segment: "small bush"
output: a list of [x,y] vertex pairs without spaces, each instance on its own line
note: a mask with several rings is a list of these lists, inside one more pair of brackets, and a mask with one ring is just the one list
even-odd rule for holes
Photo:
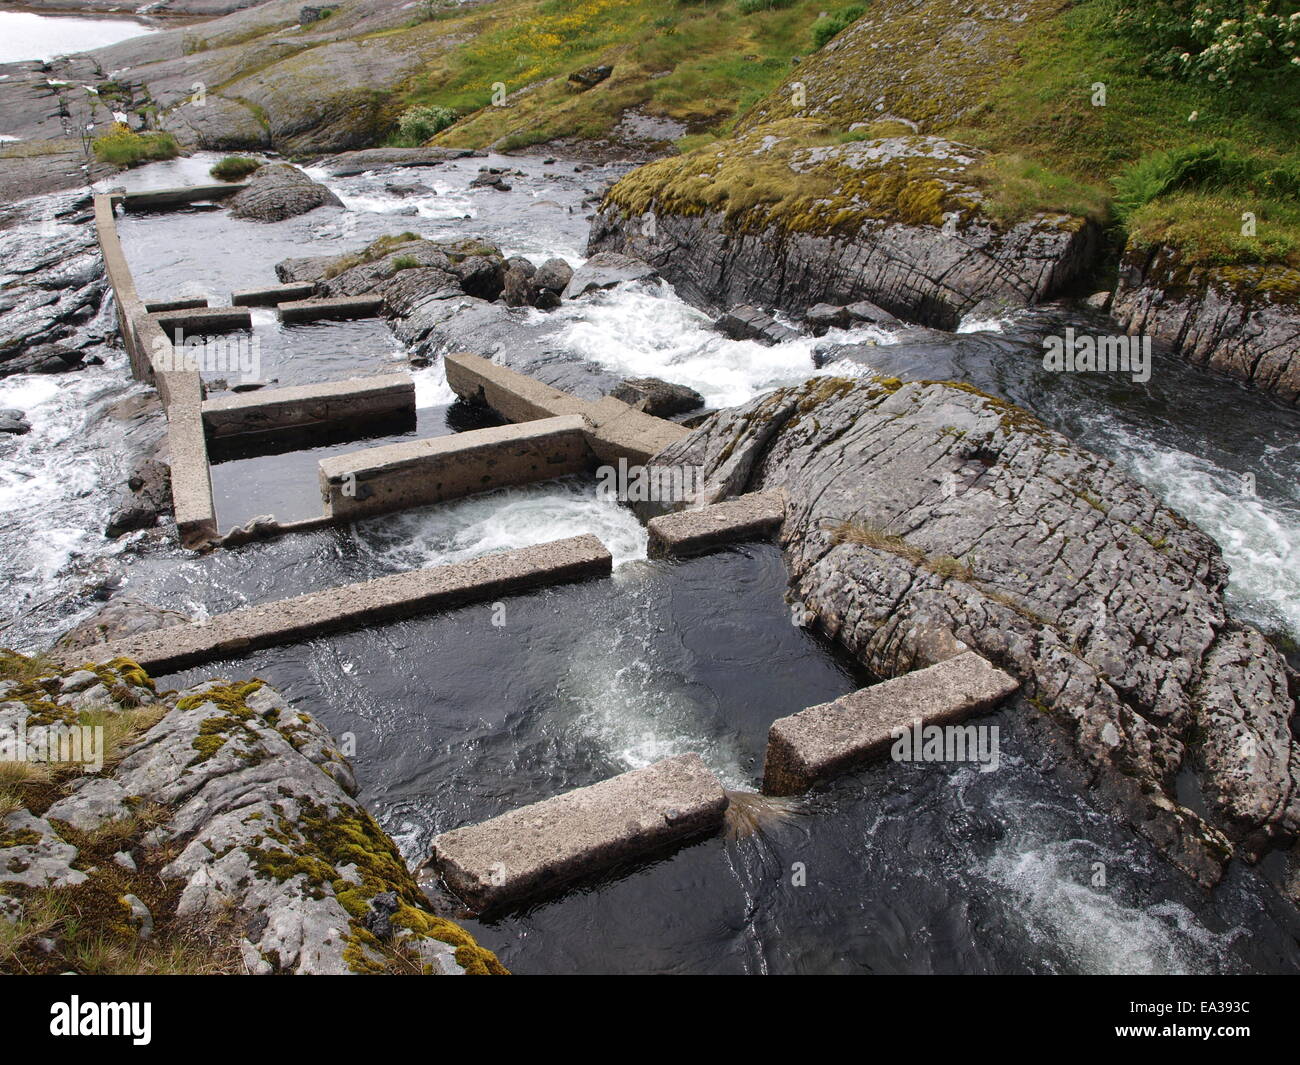
[[1143,44],[1149,67],[1159,71],[1193,75],[1222,85],[1295,75],[1300,58],[1300,13],[1293,0],[1120,0],[1115,22]]
[[227,181],[238,181],[259,169],[264,164],[259,160],[247,157],[235,156],[227,156],[212,166],[210,170],[210,175],[220,180]]
[[163,132],[140,134],[119,123],[114,125],[109,133],[95,139],[93,143],[94,155],[101,161],[120,167],[132,167],[147,162],[174,158],[180,154],[180,147],[172,134]]
[[458,115],[449,108],[433,105],[412,107],[403,112],[398,121],[398,134],[401,141],[410,146],[416,146],[424,142],[456,122]]
[[404,255],[395,256],[392,262],[394,272],[410,269],[418,268],[421,264],[413,255]]
[[795,0],[738,0],[738,10],[744,16],[762,11],[782,9],[792,6]]
[[819,50],[849,25],[866,13],[866,7],[862,5],[854,5],[821,17],[814,22],[812,32],[814,50]]

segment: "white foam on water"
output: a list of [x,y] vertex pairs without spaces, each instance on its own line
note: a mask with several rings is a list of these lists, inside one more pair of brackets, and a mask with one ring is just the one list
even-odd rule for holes
[[447,381],[444,361],[440,358],[426,367],[412,371],[411,376],[414,382],[416,395],[415,404],[418,409],[446,406],[455,402],[458,397]]
[[892,337],[887,331],[868,327],[852,330],[836,330],[822,338],[804,337],[777,345],[732,340],[714,330],[709,316],[681,301],[666,283],[625,283],[565,304],[550,316],[569,320],[559,337],[564,346],[612,371],[629,377],[658,376],[698,390],[711,408],[741,404],[763,391],[830,373],[829,369],[818,370],[813,363],[814,349],[829,342],[850,343],[872,341],[888,343]]
[[593,633],[577,644],[557,687],[557,726],[569,744],[593,744],[620,772],[643,768],[666,758],[696,752],[728,788],[752,788],[732,737],[713,734],[702,724],[709,714],[700,701],[704,693],[662,659],[652,627],[654,614],[650,604],[635,601],[654,590],[638,588],[635,567],[625,572],[618,614],[607,626],[593,626]]
[[597,499],[594,483],[563,480],[497,491],[420,511],[405,512],[356,524],[358,547],[382,565],[397,570],[428,567],[463,561],[498,551],[515,549],[584,534],[596,535],[610,551],[616,565],[646,557],[646,530],[631,511],[616,503]]
[[1300,638],[1300,501],[1293,484],[1291,498],[1266,498],[1250,491],[1242,475],[1223,468],[1206,459],[1179,450],[1162,447],[1127,433],[1108,435],[1113,456],[1138,479],[1174,509],[1200,527],[1217,541],[1231,570],[1227,598],[1233,613],[1268,630],[1282,629],[1294,639]]
[[[1116,879],[1132,872],[1132,860],[1128,855],[1111,854],[1090,841],[1079,839],[1027,840],[1023,837],[1006,841],[982,872],[1008,894],[1027,934],[1036,941],[1066,954],[1073,971],[1088,974],[1140,974],[1169,975],[1214,971],[1217,959],[1226,958],[1233,940],[1247,933],[1238,927],[1219,934],[1206,930],[1184,906],[1169,900],[1142,906],[1125,901]],[[1095,862],[1104,864],[1111,887],[1093,887],[1088,880]]]

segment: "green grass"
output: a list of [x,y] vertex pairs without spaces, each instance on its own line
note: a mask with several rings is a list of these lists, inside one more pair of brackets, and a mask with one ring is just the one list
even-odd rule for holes
[[[966,127],[949,133],[1022,163],[995,160],[991,170],[1012,171],[1011,179],[991,182],[994,210],[1010,216],[1035,206],[1060,207],[1072,194],[1080,205],[1091,199],[1103,203],[1131,238],[1147,243],[1165,239],[1187,248],[1192,259],[1203,264],[1292,261],[1300,238],[1300,207],[1295,198],[1300,179],[1300,154],[1296,153],[1295,116],[1300,113],[1300,77],[1271,81],[1266,91],[1146,72],[1146,42],[1115,29],[1116,0],[1084,0],[1054,19],[1035,26],[1020,47],[1021,62],[996,84],[982,110]],[[1243,212],[1257,215],[1257,237],[1241,234]],[[1094,84],[1105,85],[1105,106],[1093,106]]]
[[844,29],[866,12],[866,6],[858,4],[829,13],[815,22],[812,28],[812,37],[814,50],[820,50]]
[[[520,147],[561,137],[606,138],[630,107],[683,124],[685,137],[707,139],[725,135],[739,114],[777,87],[791,70],[791,59],[809,51],[811,30],[823,8],[823,0],[792,0],[784,5],[743,14],[734,0],[664,5],[663,0],[498,0],[482,16],[474,12],[432,21],[425,26],[469,35],[464,43],[435,57],[398,102],[404,108],[422,104],[448,108],[465,117],[435,138],[435,143],[476,148],[501,141],[505,147]],[[572,71],[601,63],[613,66],[613,76],[592,89],[578,93],[566,80]],[[493,106],[494,85],[503,84],[510,97],[507,106]]]
[[119,125],[111,132],[94,140],[93,149],[96,159],[123,168],[136,166],[147,162],[174,158],[180,154],[180,146],[171,133],[137,133]]
[[259,169],[263,165],[262,161],[248,157],[236,156],[227,156],[212,166],[209,172],[211,176],[224,181],[238,181]]

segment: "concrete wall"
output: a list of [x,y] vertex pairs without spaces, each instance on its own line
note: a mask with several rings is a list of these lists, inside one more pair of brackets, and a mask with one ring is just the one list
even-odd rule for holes
[[521,424],[480,429],[449,436],[416,440],[329,457],[320,462],[320,482],[327,515],[341,520],[455,499],[501,487],[525,484],[583,471],[593,463],[586,436],[587,425],[581,417],[570,415]]
[[129,192],[121,196],[128,211],[161,209],[182,206],[192,203],[226,198],[246,188],[247,183],[221,183]]
[[202,385],[197,371],[173,369],[178,363],[170,338],[139,297],[117,234],[113,204],[121,197],[97,194],[94,198],[95,225],[106,272],[114,298],[118,322],[134,376],[157,386],[168,420],[168,451],[178,534],[184,547],[203,547],[218,536],[202,413]]
[[587,432],[589,447],[601,462],[611,464],[622,458],[633,464],[643,465],[666,447],[690,432],[685,427],[644,413],[610,396],[594,402],[579,399],[527,376],[468,353],[454,353],[444,357],[447,380],[458,396],[471,402],[485,403],[508,421],[519,422],[562,415],[582,415],[589,423]]
[[385,415],[399,416],[412,421],[415,416],[415,386],[410,374],[399,373],[223,396],[203,402],[202,415],[207,432],[213,440],[252,434],[268,434],[290,430],[338,428],[354,422],[368,422]]
[[751,493],[697,509],[679,511],[654,517],[648,523],[648,552],[651,557],[680,557],[712,550],[726,544],[740,541],[768,539],[777,533],[784,518],[784,499],[778,492]]
[[54,651],[53,656],[65,665],[109,661],[121,655],[135,661],[156,676],[262,648],[301,640],[324,632],[457,606],[480,600],[491,600],[540,586],[610,574],[613,558],[596,537],[585,535],[486,556],[466,562],[402,573],[242,609],[203,621],[169,627],[78,650]]

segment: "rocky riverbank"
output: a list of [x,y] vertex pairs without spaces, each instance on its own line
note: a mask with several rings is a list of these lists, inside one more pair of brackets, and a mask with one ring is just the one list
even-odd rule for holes
[[[5,651],[0,656],[0,738],[53,756],[30,761],[0,760],[0,911],[9,926],[0,949],[0,969],[11,972],[137,972],[490,974],[505,972],[497,960],[457,926],[433,914],[391,840],[353,797],[358,787],[340,744],[308,714],[294,707],[261,681],[207,683],[179,692],[161,692],[139,667],[124,659],[67,670]],[[78,759],[67,759],[60,736],[75,736]],[[80,758],[95,751],[103,769],[87,768]]]
[[758,304],[798,315],[820,303],[845,305],[867,299],[905,320],[952,330],[970,312],[992,313],[1036,302],[1060,293],[1090,268],[1099,241],[1089,219],[1047,212],[1010,226],[998,225],[984,213],[984,196],[971,176],[985,156],[977,149],[939,138],[907,133],[842,144],[829,143],[830,129],[814,121],[792,120],[758,128],[732,141],[643,167],[613,186],[592,226],[589,252],[616,251],[651,262],[691,303],[725,311],[738,304]]
[[[1231,619],[1223,603],[1225,571],[1217,544],[1101,458],[1083,451],[1024,412],[965,386],[883,379],[823,379],[775,392],[714,416],[655,460],[660,465],[702,465],[710,500],[756,490],[785,492],[788,506],[782,535],[795,607],[804,622],[843,644],[877,676],[890,677],[973,648],[1024,685],[1017,716],[1056,752],[1039,767],[1099,795],[1195,880],[1213,886],[1232,856],[1251,862],[1294,845],[1300,825],[1300,749],[1291,732],[1300,678],[1260,633]],[[1293,850],[1285,891],[1300,902],[1300,873]]]

